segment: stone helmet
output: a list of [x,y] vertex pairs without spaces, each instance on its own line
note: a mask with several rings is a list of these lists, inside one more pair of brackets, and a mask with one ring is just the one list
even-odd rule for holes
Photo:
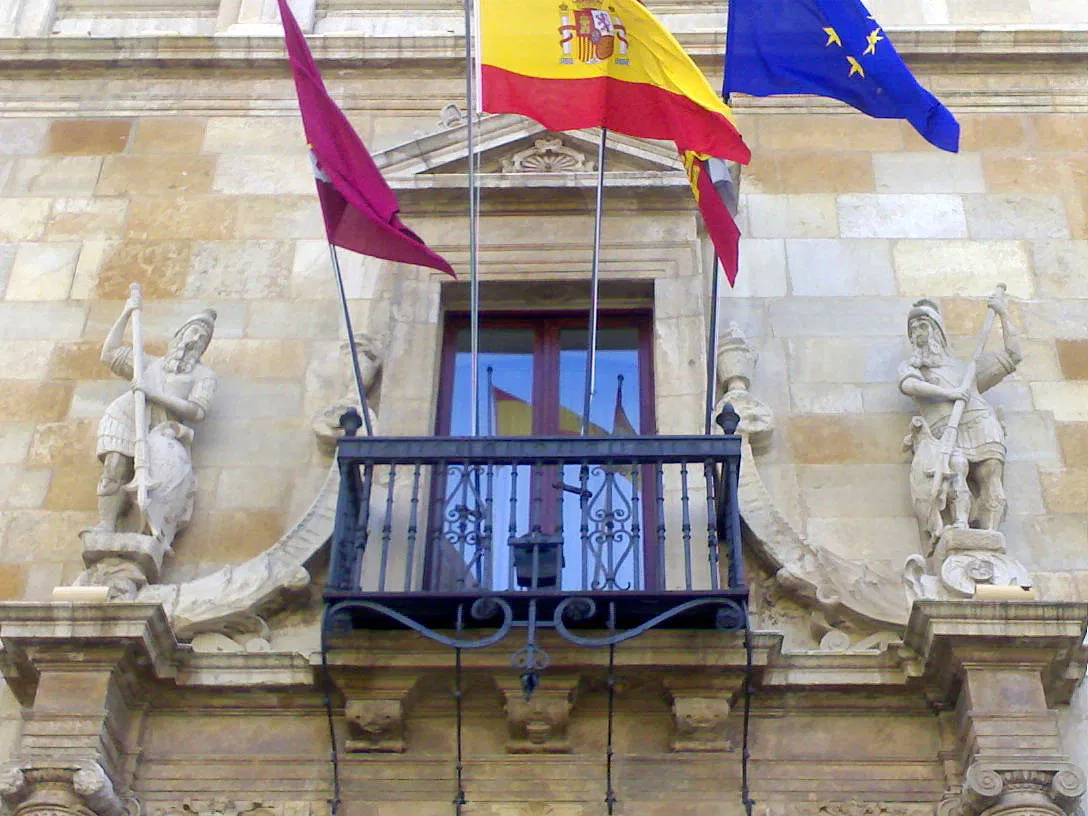
[[928,298],[923,298],[914,302],[908,314],[907,322],[908,334],[912,322],[919,318],[928,320],[936,329],[944,346],[948,347],[948,341],[939,305],[934,301]]
[[204,326],[208,332],[204,346],[205,350],[210,343],[214,332],[217,313],[214,309],[209,308],[201,311],[193,315],[184,322],[173,335],[175,340],[183,334],[187,328],[195,324],[200,324]]

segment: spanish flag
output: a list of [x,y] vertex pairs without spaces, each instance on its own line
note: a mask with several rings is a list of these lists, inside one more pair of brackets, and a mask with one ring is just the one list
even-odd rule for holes
[[731,110],[716,94],[696,65],[659,21],[637,0],[480,0],[482,107],[486,112],[523,114],[556,131],[599,126],[632,136],[674,141],[680,148],[747,164],[751,154],[733,123]]
[[734,286],[739,269],[739,244],[741,235],[727,203],[715,183],[713,168],[710,163],[714,158],[687,150],[682,156],[692,190],[712,243],[730,286]]

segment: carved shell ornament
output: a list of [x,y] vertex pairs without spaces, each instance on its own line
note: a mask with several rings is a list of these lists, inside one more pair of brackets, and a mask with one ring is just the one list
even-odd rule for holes
[[593,171],[595,162],[589,161],[583,153],[564,145],[560,137],[548,135],[535,140],[533,147],[519,151],[501,161],[503,173],[560,173]]

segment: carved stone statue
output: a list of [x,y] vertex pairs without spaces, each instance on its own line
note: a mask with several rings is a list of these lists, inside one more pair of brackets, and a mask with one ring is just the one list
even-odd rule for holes
[[[319,449],[328,455],[334,454],[337,440],[344,434],[340,424],[340,418],[350,408],[359,409],[359,399],[351,362],[349,345],[346,341],[342,344],[341,365],[344,371],[344,379],[347,384],[343,396],[314,415],[312,425]],[[376,430],[375,386],[382,368],[382,362],[377,340],[369,334],[355,334],[356,346],[362,384],[367,396],[367,405],[372,427]]]
[[[1003,482],[1006,451],[1004,425],[996,410],[981,395],[1015,370],[1022,358],[1018,332],[1010,320],[1003,285],[987,301],[990,310],[970,361],[958,361],[951,355],[941,313],[935,301],[921,298],[910,310],[907,323],[913,354],[900,368],[899,388],[916,400],[919,411],[903,444],[914,451],[909,480],[914,507],[926,540],[925,555],[909,556],[903,574],[909,600],[975,597],[983,584],[992,589],[1013,587],[1029,591],[1031,580],[1025,567],[1007,554],[1004,536],[996,530],[1004,518],[1007,506]],[[1002,323],[1003,349],[995,351],[984,350],[995,316]]]
[[[75,584],[111,586],[111,598],[131,599],[146,583],[156,581],[164,557],[178,531],[191,520],[197,485],[189,452],[193,433],[190,425],[201,421],[211,405],[217,382],[214,372],[199,361],[211,342],[217,314],[212,309],[204,310],[190,317],[175,333],[163,358],[144,353],[140,320],[141,304],[139,290],[134,284],[132,294],[103,343],[101,358],[114,374],[132,382],[130,390],[117,397],[106,409],[98,427],[96,453],[103,466],[98,488],[99,523],[82,534],[86,569]],[[126,516],[135,494],[140,519],[137,529],[126,529]],[[133,345],[124,345],[124,334],[131,321],[133,330]]]
[[1004,292],[1000,289],[988,299],[988,306],[1000,320],[1005,347],[1000,351],[984,351],[985,331],[973,360],[958,361],[950,354],[943,321],[938,305],[929,299],[918,300],[908,314],[908,333],[914,354],[900,368],[899,390],[915,399],[919,410],[907,440],[914,453],[911,474],[911,489],[914,507],[929,542],[930,552],[946,528],[995,530],[1003,520],[1007,506],[1003,484],[1003,471],[1006,452],[1004,427],[995,410],[981,395],[1014,371],[1022,358],[1018,332],[1010,321]]
[[[152,533],[169,544],[179,528],[190,520],[196,487],[188,448],[194,434],[188,424],[201,422],[210,406],[218,383],[213,371],[199,362],[213,336],[217,313],[209,309],[193,315],[175,333],[163,358],[145,355],[144,383],[115,399],[107,408],[99,424],[96,454],[104,466],[98,488],[100,520],[96,530],[115,533],[130,498],[125,486],[133,479],[136,442],[139,435],[135,414],[136,392],[144,394],[147,404],[147,445],[151,482],[146,513]],[[122,344],[124,331],[138,304],[130,298],[104,342],[100,358],[116,376],[132,381],[134,371],[133,348]]]

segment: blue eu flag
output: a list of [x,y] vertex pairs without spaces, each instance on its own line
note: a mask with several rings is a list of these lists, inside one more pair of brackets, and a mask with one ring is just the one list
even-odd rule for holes
[[952,115],[933,95],[920,86],[883,31],[859,0],[730,0],[723,96],[735,91],[756,96],[787,94],[813,94],[838,99],[875,118],[905,118],[924,138],[941,149],[958,152],[960,126]]

